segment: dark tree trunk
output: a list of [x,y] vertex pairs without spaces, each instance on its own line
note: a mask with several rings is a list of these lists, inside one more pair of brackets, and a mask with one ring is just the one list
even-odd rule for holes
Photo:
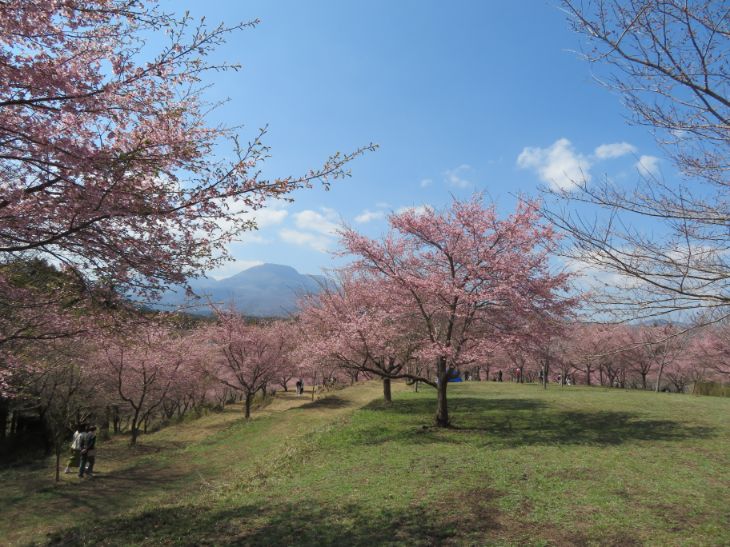
[[391,385],[391,379],[389,378],[383,378],[383,392],[384,400],[388,403],[392,402]]
[[57,442],[55,448],[55,481],[58,482],[60,481],[60,464],[62,449],[62,444]]
[[447,399],[448,376],[447,372],[445,359],[440,358],[437,365],[437,376],[438,380],[437,391],[437,402],[436,425],[439,427],[447,427],[450,425],[448,412]]
[[253,399],[253,394],[247,393],[246,392],[244,406],[245,419],[249,419],[251,414],[251,406]]
[[7,423],[9,415],[9,405],[7,399],[0,398],[0,442],[4,441],[6,437],[6,433]]
[[139,415],[139,411],[135,410],[131,423],[131,434],[130,445],[135,447],[139,433],[140,419]]

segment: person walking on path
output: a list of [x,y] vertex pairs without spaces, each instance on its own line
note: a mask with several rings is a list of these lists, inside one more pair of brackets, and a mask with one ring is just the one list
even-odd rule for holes
[[91,426],[88,432],[83,434],[80,441],[81,453],[79,469],[79,477],[83,478],[85,472],[89,478],[93,478],[93,470],[95,462],[96,426]]
[[81,423],[74,433],[71,444],[71,454],[65,468],[64,473],[67,474],[71,472],[71,468],[79,465],[81,452],[80,444],[80,440],[85,431],[85,426]]

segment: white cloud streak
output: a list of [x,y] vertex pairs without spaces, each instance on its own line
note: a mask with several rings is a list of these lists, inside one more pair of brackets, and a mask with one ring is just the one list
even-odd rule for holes
[[468,175],[473,173],[473,168],[468,164],[462,164],[457,167],[447,170],[443,172],[444,180],[451,186],[461,188],[467,188],[473,185],[472,181],[466,178]]
[[327,235],[315,233],[305,232],[285,228],[280,230],[279,235],[283,241],[299,246],[309,247],[319,252],[327,252],[330,248],[333,239]]
[[637,151],[636,147],[627,142],[621,142],[619,143],[603,144],[597,147],[594,152],[595,157],[600,160],[617,158],[629,154],[635,154]]
[[366,208],[363,212],[355,217],[355,222],[360,223],[367,223],[376,220],[383,219],[386,214],[382,211],[371,211]]

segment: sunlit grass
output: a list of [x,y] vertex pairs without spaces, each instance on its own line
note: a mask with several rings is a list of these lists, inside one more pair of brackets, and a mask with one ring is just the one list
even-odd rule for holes
[[[730,401],[726,399],[603,389],[550,387],[546,392],[534,385],[471,383],[449,386],[453,429],[443,430],[431,427],[436,398],[432,389],[415,393],[399,384],[392,406],[380,403],[377,383],[337,392],[331,399],[283,411],[273,406],[248,424],[231,414],[192,424],[184,447],[170,447],[126,460],[136,474],[129,490],[114,489],[114,470],[94,484],[70,485],[49,496],[48,491],[14,490],[24,506],[40,507],[33,523],[12,528],[16,540],[43,539],[43,531],[57,529],[55,540],[72,544],[355,544],[491,544],[504,545],[663,544],[721,545],[730,542]],[[95,514],[84,505],[83,495],[119,497],[112,510]],[[177,430],[170,428],[142,442],[172,442]],[[16,511],[6,504],[4,516]],[[169,480],[153,481],[169,473]]]

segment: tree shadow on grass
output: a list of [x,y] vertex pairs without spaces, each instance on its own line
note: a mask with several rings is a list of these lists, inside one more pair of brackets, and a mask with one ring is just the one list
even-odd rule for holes
[[358,440],[364,444],[378,444],[389,441],[418,443],[468,442],[479,445],[498,447],[514,447],[534,445],[617,445],[634,441],[675,441],[707,438],[714,435],[714,428],[694,426],[671,420],[646,419],[635,413],[616,411],[566,411],[553,408],[542,401],[533,399],[486,399],[465,397],[452,399],[450,407],[453,427],[447,429],[424,425],[433,423],[434,401],[424,399],[402,400],[389,406],[377,402],[364,407],[371,410],[410,415],[422,422],[420,426],[387,430],[376,426],[359,431]]
[[504,515],[498,508],[499,495],[488,488],[463,492],[453,491],[429,502],[422,501],[401,507],[375,506],[333,501],[325,504],[312,501],[259,504],[253,503],[229,504],[224,508],[213,508],[200,505],[169,506],[80,525],[47,536],[47,545],[59,546],[108,545],[204,545],[227,546],[237,545],[256,546],[285,545],[310,546],[349,546],[396,545],[419,546],[448,545],[489,545],[493,544],[582,546],[592,544],[622,547],[641,544],[633,535],[634,530],[621,530],[618,537],[600,530],[600,536],[558,529],[549,524],[528,524],[508,513]]
[[290,409],[292,411],[304,411],[314,409],[336,409],[349,407],[353,405],[353,403],[335,395],[328,395],[306,404]]
[[500,527],[496,519],[498,512],[494,507],[495,496],[483,495],[478,503],[472,503],[457,510],[440,505],[424,506],[419,505],[403,508],[366,508],[354,503],[324,505],[315,502],[285,503],[263,505],[245,504],[234,508],[212,509],[199,506],[166,507],[77,527],[48,535],[48,545],[125,545],[134,544],[157,545],[318,545],[343,545],[362,546],[383,545],[427,545],[477,543],[499,531]]
[[35,504],[34,499],[40,505],[43,518],[54,521],[73,511],[80,515],[92,514],[97,518],[105,518],[139,505],[141,496],[149,495],[149,491],[154,491],[161,495],[167,491],[173,483],[180,483],[190,478],[189,471],[170,468],[159,465],[131,467],[107,473],[103,471],[95,473],[94,478],[77,478],[75,470],[60,483],[54,483],[48,476],[29,482],[28,489],[6,496],[0,496],[0,510],[6,515],[21,514],[25,512],[37,512],[38,508]]

